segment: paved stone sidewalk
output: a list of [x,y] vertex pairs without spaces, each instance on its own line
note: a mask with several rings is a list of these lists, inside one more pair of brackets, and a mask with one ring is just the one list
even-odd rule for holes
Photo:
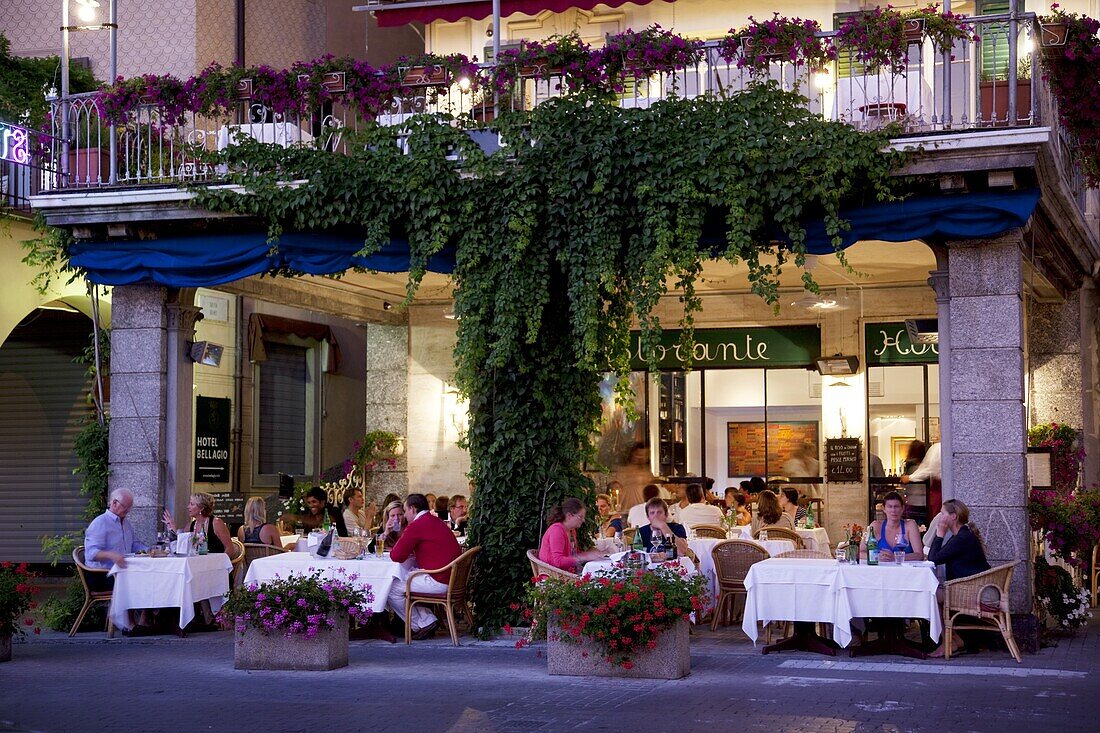
[[272,733],[287,731],[443,731],[481,733],[581,730],[651,733],[697,731],[997,731],[1096,731],[1100,711],[1100,621],[1017,665],[1006,653],[986,652],[945,662],[882,657],[854,659],[797,653],[762,656],[738,630],[696,633],[692,642],[693,674],[681,681],[633,681],[548,676],[540,646],[517,651],[508,639],[487,642],[465,639],[457,649],[443,636],[407,647],[374,641],[353,641],[349,668],[319,673],[245,672],[232,669],[232,637],[227,631],[189,636],[107,640],[103,634],[46,635],[15,647],[15,662],[0,665],[0,731],[222,731]]

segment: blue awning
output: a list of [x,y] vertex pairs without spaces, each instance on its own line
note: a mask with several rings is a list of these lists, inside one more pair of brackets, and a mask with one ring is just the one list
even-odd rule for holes
[[[72,248],[72,265],[83,269],[91,281],[102,285],[156,284],[174,287],[216,286],[255,275],[288,270],[314,275],[338,274],[356,266],[382,272],[403,272],[409,269],[408,242],[396,238],[370,257],[355,256],[363,245],[362,237],[333,233],[285,233],[273,249],[263,231],[200,236],[169,237],[153,240],[76,242]],[[937,241],[994,237],[1026,224],[1039,201],[1039,190],[974,193],[925,197],[848,209],[842,214],[852,225],[842,236],[844,248],[864,239],[897,242],[916,240]],[[807,250],[816,255],[833,251],[820,221],[807,227]],[[455,268],[455,250],[448,248],[429,259],[428,270],[449,275]],[[702,239],[719,248],[724,240],[722,215],[711,217],[712,224]]]

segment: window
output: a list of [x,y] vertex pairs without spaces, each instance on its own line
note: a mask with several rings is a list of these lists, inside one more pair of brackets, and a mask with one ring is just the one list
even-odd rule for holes
[[[983,24],[977,29],[981,38],[979,50],[981,81],[1007,80],[1008,76],[1009,50],[1009,24],[1005,22]],[[976,7],[979,15],[1006,14],[1009,10],[1009,0],[978,0]]]
[[296,476],[315,474],[317,395],[318,387],[316,357],[317,350],[311,347],[268,341],[265,344],[267,359],[256,365],[255,471],[261,476],[273,477],[280,472]]

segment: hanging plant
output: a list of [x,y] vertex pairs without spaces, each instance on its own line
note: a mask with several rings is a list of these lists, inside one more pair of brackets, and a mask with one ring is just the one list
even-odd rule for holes
[[976,42],[980,41],[980,37],[974,32],[973,25],[967,21],[967,16],[953,13],[949,11],[941,12],[938,4],[929,5],[902,13],[902,18],[907,21],[917,21],[922,22],[924,35],[941,51],[950,51],[957,40]]
[[848,16],[838,30],[835,39],[837,54],[851,53],[855,61],[866,65],[872,74],[884,68],[896,74],[904,72],[908,61],[907,50],[906,21],[900,13],[890,8],[875,8]]
[[1068,496],[1052,490],[1033,490],[1030,495],[1028,509],[1032,529],[1041,532],[1052,553],[1069,564],[1084,570],[1089,567],[1092,549],[1100,540],[1100,487],[1095,486]]
[[685,39],[655,24],[640,31],[629,30],[609,37],[603,47],[597,52],[598,60],[617,91],[621,91],[624,82],[629,79],[644,79],[659,73],[670,73],[700,64],[703,56],[702,41]]
[[1046,79],[1057,102],[1059,118],[1073,139],[1085,180],[1090,187],[1100,187],[1100,106],[1097,102],[1097,91],[1100,87],[1100,21],[1089,17],[1063,11],[1057,4],[1052,4],[1052,13],[1041,18],[1041,22],[1062,24],[1066,31],[1066,39],[1063,45],[1048,49],[1042,60]]
[[[758,21],[749,15],[749,24],[735,34],[732,29],[722,45],[720,53],[728,63],[737,57],[737,67],[748,69],[753,76],[767,76],[770,64],[775,61],[790,62],[799,67],[806,65],[818,69],[835,58],[835,52],[831,44],[820,36],[821,28],[817,20],[782,17],[777,11],[770,20]],[[740,56],[735,52],[740,48]]]

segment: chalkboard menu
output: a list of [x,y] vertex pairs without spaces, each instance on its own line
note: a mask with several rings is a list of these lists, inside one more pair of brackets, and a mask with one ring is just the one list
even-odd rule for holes
[[859,482],[862,478],[862,453],[861,440],[857,438],[835,438],[826,440],[826,480],[830,482]]
[[214,500],[213,514],[221,519],[228,525],[244,524],[244,508],[247,498],[245,494],[224,492],[211,494]]

